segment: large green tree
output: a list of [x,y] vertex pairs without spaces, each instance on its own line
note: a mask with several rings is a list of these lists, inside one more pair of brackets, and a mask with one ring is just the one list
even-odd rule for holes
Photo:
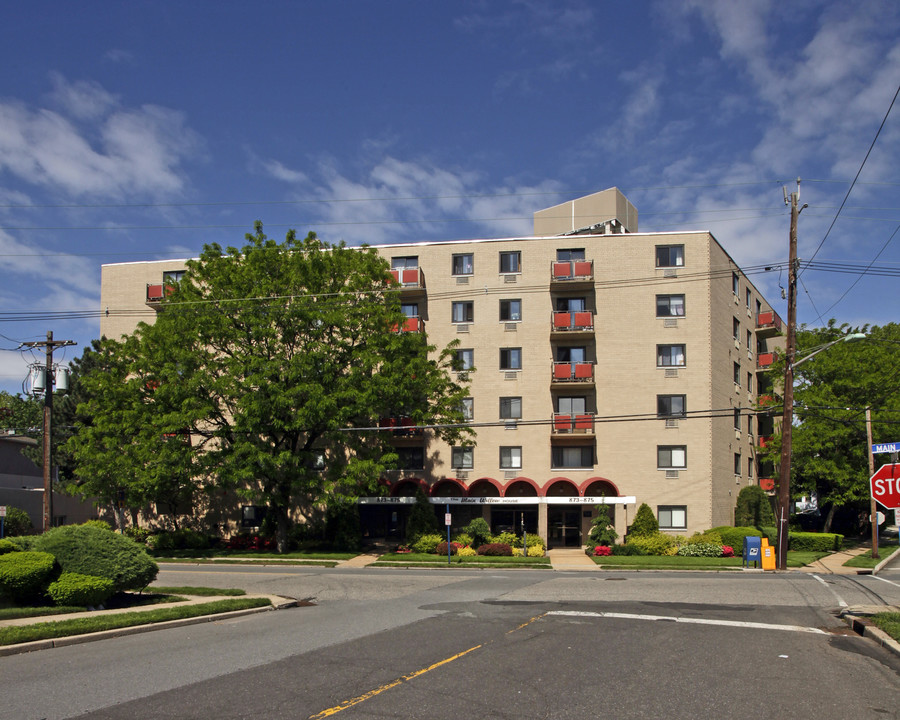
[[[802,328],[797,333],[797,357],[800,362],[795,368],[794,410],[795,424],[792,435],[792,464],[791,487],[792,496],[816,493],[820,508],[825,512],[824,529],[829,530],[836,511],[842,508],[855,508],[863,515],[869,508],[869,490],[868,445],[865,420],[865,407],[871,408],[874,443],[895,441],[900,400],[900,325],[893,323],[881,327],[851,328],[846,325],[838,326],[833,319],[826,327],[814,329]],[[839,342],[804,362],[804,357],[852,332],[866,332],[867,338],[851,342]],[[764,455],[776,464],[780,458],[780,443],[777,436]],[[783,363],[773,368],[773,373],[783,373]],[[876,458],[876,468],[888,458]]]
[[398,459],[389,434],[376,429],[381,418],[406,416],[419,425],[438,426],[430,432],[454,440],[463,435],[461,406],[467,390],[453,380],[455,354],[450,347],[437,352],[420,333],[398,332],[404,325],[399,292],[392,283],[387,262],[371,249],[353,249],[320,241],[312,232],[302,241],[291,230],[282,244],[268,238],[259,222],[242,249],[207,245],[198,259],[187,262],[187,273],[167,294],[154,325],[143,324],[136,330],[137,358],[132,372],[153,388],[152,401],[157,427],[190,430],[196,466],[191,472],[220,487],[232,488],[268,508],[277,521],[277,546],[284,551],[294,508],[308,517],[323,508],[329,499],[378,492],[378,481]]

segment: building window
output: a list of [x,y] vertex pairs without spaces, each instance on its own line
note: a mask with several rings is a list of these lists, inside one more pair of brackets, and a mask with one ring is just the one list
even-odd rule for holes
[[466,398],[463,398],[460,409],[465,422],[473,421],[474,417],[474,400],[471,396]]
[[462,302],[452,302],[452,323],[464,323],[473,322],[474,318],[474,303],[471,301],[466,301]]
[[733,340],[740,340],[740,322],[738,318],[733,318]]
[[521,252],[517,251],[511,251],[509,252],[500,252],[500,273],[517,273],[521,272]]
[[656,247],[656,267],[684,267],[684,245],[662,245]]
[[397,447],[395,450],[398,456],[398,468],[405,470],[419,470],[424,469],[424,447]]
[[452,275],[471,275],[474,271],[473,255],[470,253],[465,254],[454,254],[452,257]]
[[656,295],[656,313],[657,317],[683,317],[685,314],[685,308],[684,295]]
[[748,457],[747,468],[747,475],[748,479],[752,479],[753,477],[754,462],[752,457]]
[[522,317],[521,306],[521,300],[517,299],[511,299],[507,300],[500,300],[500,321],[507,322],[514,322],[521,321]]
[[753,435],[753,412],[747,414],[747,431],[748,435]]
[[734,408],[733,412],[734,420],[734,428],[739,431],[741,427],[740,423],[741,417],[741,408]]
[[500,419],[508,420],[517,419],[521,419],[522,415],[522,401],[521,397],[500,397]]
[[521,446],[500,446],[500,469],[520,469],[522,466],[522,450]]
[[456,351],[457,371],[466,371],[474,368],[474,349],[461,349]]
[[557,249],[556,253],[558,262],[568,262],[580,260],[585,260],[585,248],[571,248],[569,249]]
[[686,516],[686,506],[658,506],[658,522],[660,529],[665,529],[669,530],[676,529],[687,529]]
[[746,330],[746,344],[748,352],[752,351],[752,334],[750,330]]
[[674,345],[657,345],[657,367],[680,367],[685,366],[685,346],[682,344]]
[[182,279],[185,274],[185,271],[163,271],[163,284],[177,284]]
[[418,303],[402,303],[401,306],[401,311],[405,317],[410,318],[418,317]]
[[740,364],[734,361],[733,366],[733,378],[734,384],[740,386],[741,381],[741,377]]
[[657,467],[661,469],[681,469],[686,468],[686,446],[657,446]]
[[418,268],[418,256],[399,256],[391,258],[391,267],[393,270],[408,269],[414,269]]
[[737,273],[733,272],[732,274],[733,292],[734,296],[739,296],[739,277]]
[[522,355],[521,348],[500,348],[500,370],[520,370],[522,367]]
[[742,459],[740,453],[734,453],[734,473],[737,477],[741,475],[742,465]]
[[752,372],[747,372],[747,388],[748,393],[753,393],[753,376]]
[[453,469],[470,469],[474,467],[474,448],[470,446],[453,446],[451,456],[451,465]]
[[657,395],[657,412],[659,418],[686,417],[686,395]]
[[573,446],[569,447],[552,447],[551,460],[553,468],[593,468],[593,463],[594,451],[593,446]]
[[749,311],[751,308],[752,298],[752,294],[750,288],[746,288],[746,307]]
[[756,311],[757,321],[759,315],[762,311],[762,307],[761,302],[758,298],[756,301]]

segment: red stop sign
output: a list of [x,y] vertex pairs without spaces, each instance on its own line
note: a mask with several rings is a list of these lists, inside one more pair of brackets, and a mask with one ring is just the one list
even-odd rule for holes
[[871,496],[886,509],[900,509],[900,464],[884,464],[870,479],[870,488]]

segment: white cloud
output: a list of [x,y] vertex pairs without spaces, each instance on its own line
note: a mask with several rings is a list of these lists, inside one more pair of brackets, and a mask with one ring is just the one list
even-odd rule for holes
[[[4,261],[4,272],[9,278],[32,279],[32,283],[17,283],[18,288],[43,287],[44,283],[55,284],[56,289],[66,287],[69,301],[79,297],[78,309],[95,309],[99,290],[99,269],[91,258],[54,252],[20,242],[4,231],[0,231],[0,256]],[[29,297],[28,303],[37,302],[44,308],[76,307],[68,302],[54,305],[43,300]],[[14,305],[24,307],[20,296]]]
[[15,101],[0,102],[0,171],[6,171],[25,182],[63,192],[73,197],[94,196],[117,198],[145,194],[164,196],[181,191],[187,182],[181,164],[197,152],[201,144],[199,137],[187,126],[182,113],[150,104],[137,108],[121,108],[113,96],[94,83],[68,83],[59,75],[54,75],[53,101],[62,107],[60,112],[45,108],[34,109]]

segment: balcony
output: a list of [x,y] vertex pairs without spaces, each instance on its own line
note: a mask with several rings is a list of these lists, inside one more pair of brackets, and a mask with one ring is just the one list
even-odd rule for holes
[[764,449],[769,447],[773,440],[773,436],[770,435],[766,436],[759,436],[758,442],[759,448]]
[[593,317],[593,313],[589,311],[562,312],[554,312],[552,316],[552,333],[592,333],[594,329]]
[[424,277],[421,268],[406,268],[402,269],[396,269],[390,271],[393,278],[404,294],[414,291],[423,291],[425,287]]
[[417,316],[407,318],[400,326],[393,326],[393,332],[401,332],[424,333],[424,320]]
[[396,437],[418,437],[422,435],[422,429],[417,427],[414,422],[410,417],[390,417],[380,419],[378,423],[379,427],[387,431],[391,431],[392,435]]
[[165,296],[171,295],[174,290],[174,285],[162,283],[146,284],[146,297],[145,302],[149,305],[154,306],[160,303]]
[[588,285],[593,283],[594,276],[593,267],[593,261],[569,261],[553,262],[551,265],[551,284],[557,284],[569,286],[573,286]]
[[594,364],[589,362],[554,362],[552,368],[552,383],[571,383],[594,384]]
[[764,491],[769,492],[774,491],[775,487],[775,480],[771,478],[759,478],[759,485]]
[[570,414],[554,413],[553,420],[552,431],[554,435],[560,435],[579,434],[581,435],[594,433],[594,417],[593,413]]
[[758,312],[756,326],[757,334],[765,337],[777,335],[782,331],[782,320],[774,311]]
[[776,358],[776,354],[771,352],[766,352],[762,353],[757,353],[757,369],[764,369],[769,367],[775,362]]

